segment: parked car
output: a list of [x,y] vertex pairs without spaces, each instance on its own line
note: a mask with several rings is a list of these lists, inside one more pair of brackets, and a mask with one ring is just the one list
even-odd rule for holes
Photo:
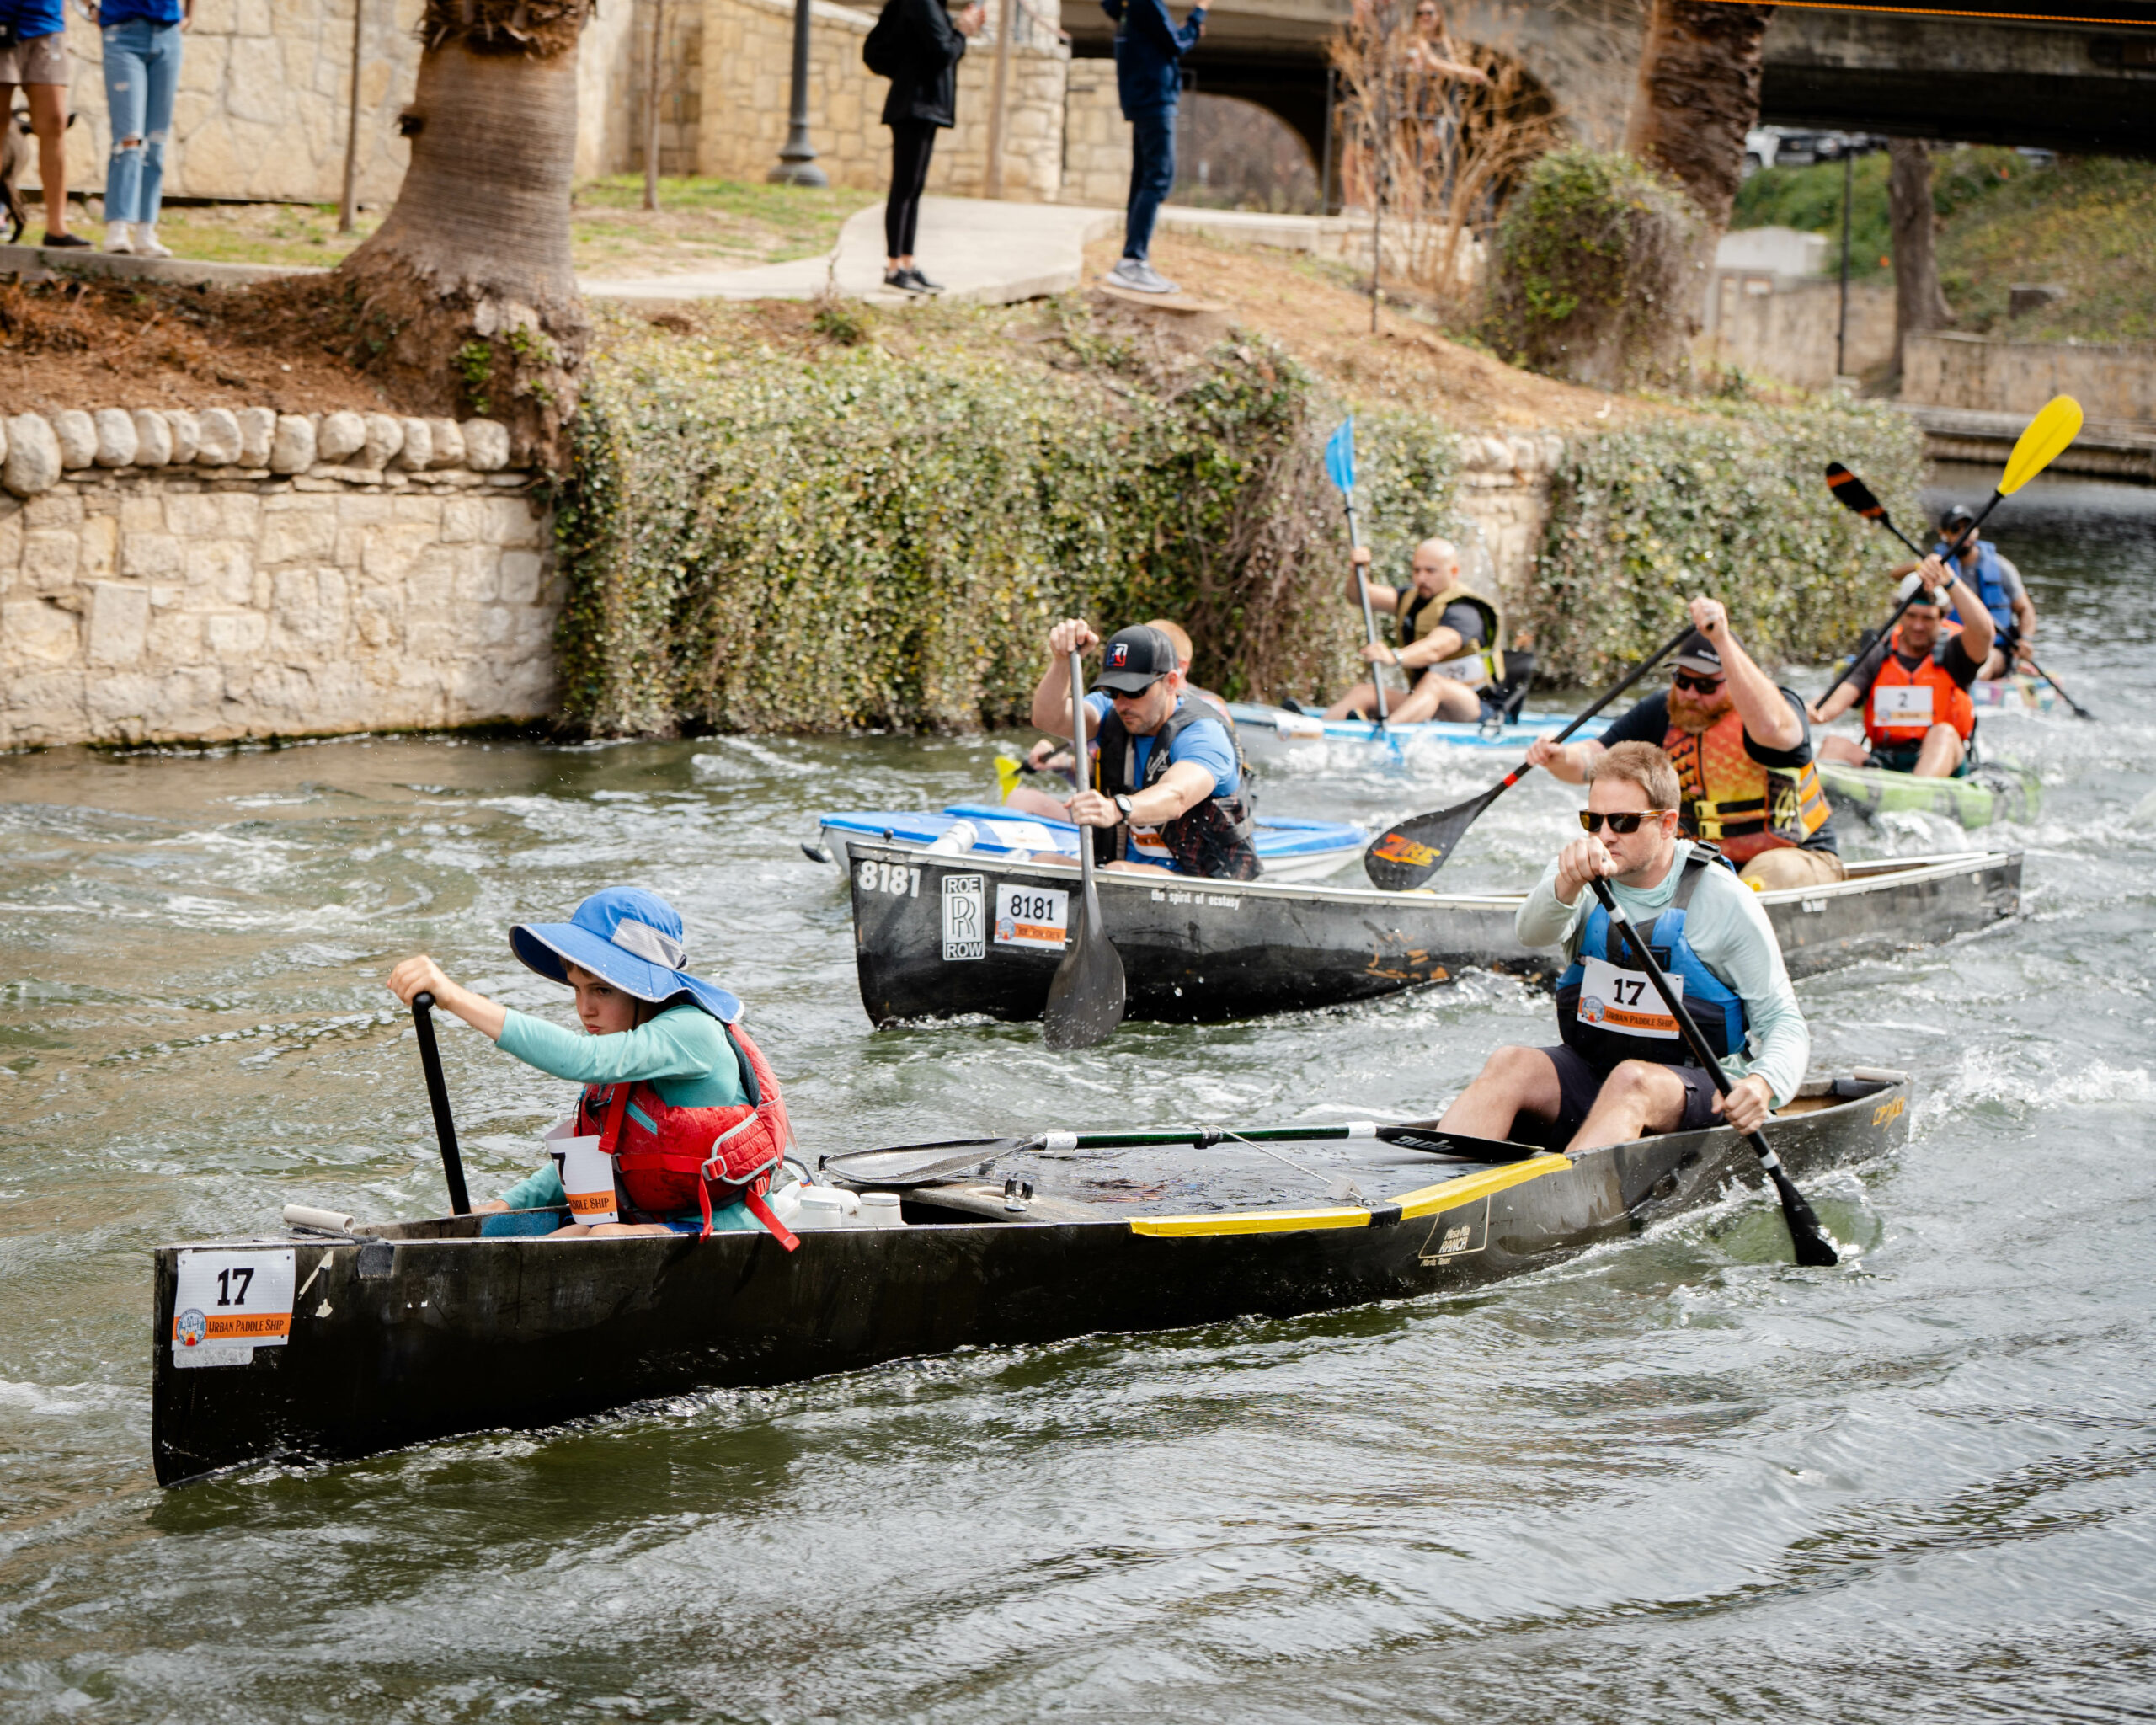
[[1819,162],[1839,160],[1846,155],[1861,154],[1883,147],[1885,140],[1865,134],[1774,126],[1756,128],[1747,134],[1743,172],[1747,176],[1762,168],[1809,166]]

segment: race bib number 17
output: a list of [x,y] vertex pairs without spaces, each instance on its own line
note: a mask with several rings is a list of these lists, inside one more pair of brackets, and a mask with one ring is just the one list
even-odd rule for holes
[[[1678,1027],[1645,973],[1619,969],[1604,959],[1590,957],[1582,959],[1584,973],[1577,1011],[1579,1022],[1626,1035],[1673,1039],[1679,1035]],[[1681,1001],[1684,990],[1683,977],[1672,975],[1668,979],[1673,993]]]
[[178,1264],[171,1343],[175,1365],[235,1365],[250,1362],[254,1348],[288,1344],[295,1297],[295,1252],[288,1248],[184,1250]]

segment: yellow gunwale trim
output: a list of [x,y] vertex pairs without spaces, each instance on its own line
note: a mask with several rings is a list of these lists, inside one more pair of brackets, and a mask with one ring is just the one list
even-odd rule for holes
[[[1155,1237],[1184,1237],[1297,1231],[1369,1226],[1373,1210],[1361,1206],[1216,1214],[1134,1219],[1129,1225],[1134,1234]],[[1398,1207],[1401,1221],[1437,1214],[1572,1166],[1565,1156],[1545,1154],[1524,1162],[1482,1170],[1381,1202],[1376,1208]]]

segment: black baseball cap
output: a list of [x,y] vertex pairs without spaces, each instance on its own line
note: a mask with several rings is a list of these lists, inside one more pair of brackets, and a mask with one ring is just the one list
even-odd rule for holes
[[1956,505],[1947,509],[1940,516],[1939,525],[1943,535],[1956,535],[1975,525],[1975,515],[1966,506]]
[[1717,676],[1723,675],[1723,666],[1717,650],[1700,632],[1694,630],[1678,648],[1675,656],[1674,665],[1699,675]]
[[1162,631],[1141,624],[1120,630],[1104,644],[1102,670],[1094,681],[1093,688],[1135,695],[1143,692],[1158,680],[1177,668],[1177,658],[1174,646]]

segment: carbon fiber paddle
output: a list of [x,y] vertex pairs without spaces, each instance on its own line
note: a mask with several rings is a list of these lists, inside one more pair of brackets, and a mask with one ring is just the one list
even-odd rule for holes
[[[1120,1023],[1126,1008],[1126,982],[1121,959],[1103,927],[1096,885],[1092,830],[1081,825],[1078,830],[1081,890],[1069,947],[1053,978],[1043,1012],[1043,1039],[1049,1048],[1060,1050],[1084,1049],[1106,1039]],[[1081,654],[1075,648],[1068,654],[1073,713],[1073,757],[1081,768],[1086,757],[1086,713]]]
[[[1631,950],[1638,955],[1648,977],[1676,1022],[1689,1051],[1712,1078],[1719,1094],[1726,1098],[1732,1083],[1681,997],[1672,990],[1665,973],[1614,896],[1606,880],[1596,876],[1588,883],[1605,911],[1626,937]],[[1778,1194],[1799,1263],[1814,1267],[1829,1267],[1839,1263],[1838,1253],[1809,1204],[1790,1179],[1762,1133],[1755,1130],[1745,1135]]]

